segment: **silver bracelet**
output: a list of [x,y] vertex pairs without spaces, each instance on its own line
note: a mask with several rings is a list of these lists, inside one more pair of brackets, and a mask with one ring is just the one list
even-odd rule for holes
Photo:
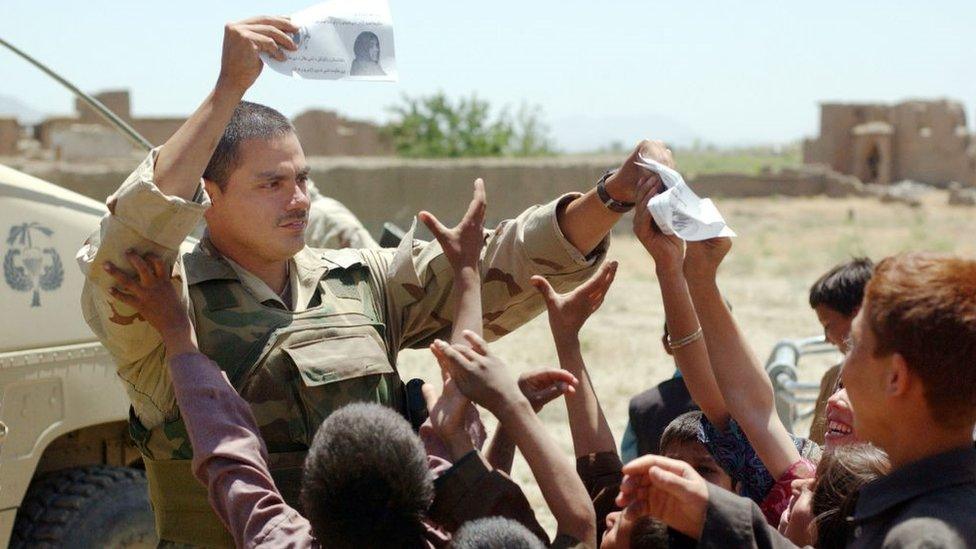
[[700,326],[696,331],[689,335],[673,341],[669,333],[667,341],[669,349],[673,351],[684,347],[702,338],[703,334],[703,330]]

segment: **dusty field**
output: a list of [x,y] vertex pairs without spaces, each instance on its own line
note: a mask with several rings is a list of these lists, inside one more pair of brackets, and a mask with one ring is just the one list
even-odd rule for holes
[[[759,357],[764,360],[778,339],[820,334],[820,327],[806,302],[809,285],[827,268],[853,255],[870,255],[874,260],[903,250],[932,250],[976,257],[976,209],[948,207],[944,192],[932,192],[921,209],[881,203],[874,199],[791,199],[779,198],[724,200],[718,204],[739,236],[720,274],[720,282]],[[582,333],[584,357],[618,443],[626,424],[628,398],[672,375],[673,363],[660,346],[663,312],[652,263],[636,239],[626,235],[613,238],[609,257],[620,262],[617,278],[602,307],[590,320]],[[556,354],[543,316],[491,346],[517,371],[556,363]],[[513,475],[523,485],[544,526],[552,532],[554,523],[526,464],[518,456]],[[409,351],[400,355],[403,378],[438,379],[436,366],[427,352]],[[571,457],[572,449],[564,406],[557,399],[540,413],[543,421]],[[802,370],[804,379],[818,380],[823,368],[816,366]],[[493,424],[493,419],[485,412],[486,423]]]

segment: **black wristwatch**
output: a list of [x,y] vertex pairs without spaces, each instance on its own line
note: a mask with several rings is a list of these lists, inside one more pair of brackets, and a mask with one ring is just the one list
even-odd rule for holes
[[610,210],[619,213],[625,213],[631,210],[636,204],[632,202],[624,202],[618,201],[612,198],[607,191],[605,184],[607,179],[617,171],[613,169],[606,171],[602,177],[597,181],[597,195],[605,206]]

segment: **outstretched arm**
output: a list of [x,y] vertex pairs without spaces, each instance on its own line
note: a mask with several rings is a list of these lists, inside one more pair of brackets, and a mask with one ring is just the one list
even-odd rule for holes
[[130,252],[127,257],[138,276],[131,278],[119,276],[112,292],[114,297],[134,308],[160,333],[166,348],[173,389],[194,450],[193,471],[197,479],[206,486],[211,505],[233,536],[238,546],[257,542],[273,546],[282,543],[276,536],[288,535],[293,543],[296,535],[311,540],[311,528],[307,520],[286,504],[274,484],[269,470],[266,451],[249,404],[238,395],[217,365],[199,352],[191,323],[178,295],[179,282],[172,278],[171,271],[159,257],[148,254],[145,258]]
[[[565,370],[557,368],[542,368],[522,373],[518,379],[518,386],[537,414],[546,404],[562,395],[574,393],[579,383],[577,377]],[[510,474],[514,459],[515,443],[507,433],[504,425],[498,425],[493,435],[486,446],[485,457],[489,464],[496,469]]]
[[[558,223],[567,240],[585,255],[589,255],[605,237],[623,214],[609,210],[602,202],[594,188],[590,191],[566,205],[558,215]],[[639,155],[653,159],[670,167],[674,166],[671,152],[663,142],[644,140],[639,143],[620,167],[606,182],[606,189],[610,197],[620,202],[635,202],[637,185],[642,175],[641,169],[636,165]]]
[[788,432],[776,412],[772,385],[720,294],[716,280],[717,268],[732,246],[729,238],[718,238],[689,244],[684,269],[695,307],[700,319],[714,375],[730,414],[740,426],[773,479],[778,479],[799,460],[800,456]]
[[586,282],[574,290],[565,294],[558,294],[543,277],[535,277],[530,281],[544,297],[547,305],[550,327],[554,338],[561,367],[579,379],[579,389],[565,397],[570,427],[576,456],[580,457],[603,452],[617,452],[613,436],[593,387],[582,356],[579,332],[585,322],[601,305],[608,289],[615,276],[617,266],[616,262],[610,262],[601,266],[600,270]]
[[[460,335],[466,330],[482,335],[481,279],[479,272],[480,257],[485,240],[483,224],[487,205],[483,181],[477,178],[474,183],[473,198],[462,220],[453,228],[446,227],[431,213],[422,210],[418,217],[429,228],[441,247],[453,270],[452,294],[454,298],[454,319],[451,335],[451,344],[466,344],[466,340]],[[434,432],[445,446],[454,463],[477,446],[474,439],[484,441],[484,429],[477,411],[471,403],[458,389],[451,378],[445,375],[440,395],[430,383],[422,388]]]
[[591,547],[595,546],[595,514],[587,492],[569,460],[563,455],[532,409],[531,405],[521,392],[502,361],[490,354],[483,339],[472,333],[464,332],[470,346],[451,345],[439,340],[430,347],[441,366],[449,371],[450,376],[467,397],[491,411],[512,437],[528,463],[548,505],[557,521],[558,534],[571,536]]
[[286,18],[280,17],[261,16],[225,25],[221,69],[215,88],[192,115],[160,149],[154,168],[154,180],[158,188],[165,194],[189,200],[193,198],[206,167],[235,109],[246,91],[260,75],[263,63],[259,55],[262,51],[282,61],[284,56],[280,48],[291,50],[297,49],[289,35],[299,29]]
[[[650,214],[646,204],[663,189],[662,183],[655,176],[642,179],[638,186],[638,200],[633,225],[634,233],[653,259],[661,292],[669,338],[668,344],[677,366],[684,378],[692,398],[712,424],[723,430],[728,420],[729,413],[712,371],[708,353],[699,322],[682,269],[684,256],[684,242],[676,236],[663,234]],[[685,342],[676,346],[672,342]]]

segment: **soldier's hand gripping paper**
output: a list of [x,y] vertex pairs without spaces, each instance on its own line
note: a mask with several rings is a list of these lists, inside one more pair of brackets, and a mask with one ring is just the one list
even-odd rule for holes
[[711,200],[707,198],[702,199],[690,188],[678,172],[654,160],[640,155],[637,165],[657,174],[663,182],[665,190],[652,198],[648,204],[648,208],[657,224],[665,235],[675,234],[686,241],[699,241],[717,237],[733,237],[737,234],[729,227]]

